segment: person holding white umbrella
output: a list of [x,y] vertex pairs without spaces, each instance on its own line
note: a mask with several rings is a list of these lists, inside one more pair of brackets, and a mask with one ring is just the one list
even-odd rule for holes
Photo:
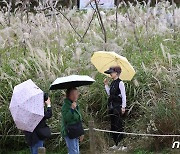
[[33,132],[24,131],[25,137],[25,139],[27,143],[30,147],[31,154],[38,154],[38,148],[43,147],[44,145],[44,140],[49,138],[51,136],[51,132],[49,127],[47,126],[46,121],[48,119],[52,117],[52,114],[51,103],[50,99],[46,93],[44,95],[44,102],[47,107],[46,111],[44,112],[44,116],[42,120],[40,122],[36,127]]
[[[46,94],[30,79],[28,80],[23,82],[15,86],[13,92],[11,100],[9,107],[12,117],[15,123],[17,128],[21,130],[25,133],[25,137],[28,144],[30,146],[31,154],[37,154],[38,152],[38,148],[43,146],[43,143],[45,139],[49,138],[51,134],[50,129],[47,125],[45,120],[51,118],[52,114],[51,105],[50,99],[47,94]],[[48,106],[46,110],[44,110],[44,105]]]
[[62,108],[61,113],[62,117],[61,122],[61,132],[66,142],[66,145],[68,150],[68,154],[78,154],[80,153],[79,146],[79,141],[82,142],[84,137],[84,130],[82,124],[82,116],[81,114],[79,105],[77,101],[78,101],[79,95],[78,91],[76,87],[78,87],[92,84],[92,83],[96,81],[90,77],[86,75],[72,75],[58,78],[51,84],[50,89],[51,90],[66,89],[66,98],[64,99]]

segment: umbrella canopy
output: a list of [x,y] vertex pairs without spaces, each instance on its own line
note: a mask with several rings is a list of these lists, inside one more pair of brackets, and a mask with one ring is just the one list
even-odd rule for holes
[[44,92],[39,88],[38,88],[32,80],[28,80],[14,87],[13,93],[10,104],[9,108],[14,121],[18,129],[26,131],[32,132],[42,119],[44,116]]
[[100,73],[102,73],[108,76],[110,75],[104,73],[104,71],[108,70],[110,67],[115,66],[120,66],[122,70],[121,74],[120,75],[120,79],[123,80],[131,80],[135,74],[135,71],[131,64],[128,61],[126,57],[121,56],[114,52],[98,51],[99,52],[94,52],[93,56],[91,57],[91,61]]
[[50,90],[65,89],[67,89],[73,87],[77,87],[87,85],[93,84],[91,83],[95,82],[95,80],[88,76],[84,75],[71,75],[69,76],[57,78],[52,84],[51,83]]

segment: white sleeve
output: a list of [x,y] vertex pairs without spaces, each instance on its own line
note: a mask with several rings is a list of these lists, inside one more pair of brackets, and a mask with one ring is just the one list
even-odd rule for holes
[[123,82],[121,81],[119,84],[119,88],[121,92],[122,102],[122,108],[125,108],[126,106],[126,97],[125,86]]
[[107,94],[110,95],[110,89],[108,85],[105,85],[105,89]]

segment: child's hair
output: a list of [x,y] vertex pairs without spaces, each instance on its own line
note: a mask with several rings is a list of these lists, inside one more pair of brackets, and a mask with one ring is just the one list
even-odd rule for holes
[[116,66],[112,68],[114,69],[114,71],[118,73],[119,76],[121,72],[122,71],[120,66]]
[[77,88],[75,87],[70,87],[72,88],[68,88],[66,91],[66,96],[67,98],[71,95],[70,94],[73,90],[77,90]]

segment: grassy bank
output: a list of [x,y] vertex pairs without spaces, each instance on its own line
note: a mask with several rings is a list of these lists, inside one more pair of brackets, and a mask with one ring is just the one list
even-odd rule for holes
[[[118,19],[116,23],[115,10],[101,10],[101,14],[106,31],[107,39],[106,44],[104,41],[104,35],[100,27],[98,18],[95,16],[90,27],[82,42],[81,40],[93,14],[93,10],[82,12],[74,10],[66,10],[63,12],[75,28],[76,32],[72,28],[67,20],[60,14],[56,16],[46,16],[44,12],[39,13],[35,15],[30,14],[28,24],[25,16],[22,22],[18,13],[11,17],[11,25],[7,27],[7,15],[0,11],[0,66],[0,134],[4,135],[9,134],[19,134],[22,132],[17,130],[12,119],[8,108],[14,86],[30,78],[43,90],[50,93],[53,104],[53,118],[48,122],[53,132],[60,132],[60,126],[59,120],[61,119],[60,111],[64,95],[64,91],[49,91],[49,86],[56,77],[74,74],[88,74],[97,81],[92,86],[79,88],[81,94],[79,102],[82,109],[84,120],[84,126],[88,128],[88,120],[94,120],[97,128],[105,128],[109,129],[106,105],[107,107],[107,97],[104,90],[103,82],[104,76],[98,73],[90,62],[90,58],[94,51],[104,50],[113,51],[126,57],[132,64],[137,72],[132,81],[128,82],[125,81],[127,93],[128,115],[126,121],[126,131],[131,132],[163,134],[180,134],[180,109],[179,95],[180,59],[179,51],[180,47],[180,32],[179,34],[180,22],[179,18],[180,8],[171,6],[169,3],[160,3],[153,7],[138,5],[125,8],[121,5],[118,10]],[[160,151],[164,148],[171,148],[173,138],[154,138],[134,137],[128,136],[124,142],[129,146],[131,150],[139,148],[149,151]],[[0,139],[0,149],[5,149],[6,151],[23,149],[27,147],[22,138],[9,138],[5,136]],[[55,136],[49,141],[47,141],[46,146],[50,151],[62,151],[65,145],[61,136]],[[112,143],[107,134],[97,133],[96,142],[99,153],[108,148]],[[84,151],[89,148],[87,136],[81,147]]]

